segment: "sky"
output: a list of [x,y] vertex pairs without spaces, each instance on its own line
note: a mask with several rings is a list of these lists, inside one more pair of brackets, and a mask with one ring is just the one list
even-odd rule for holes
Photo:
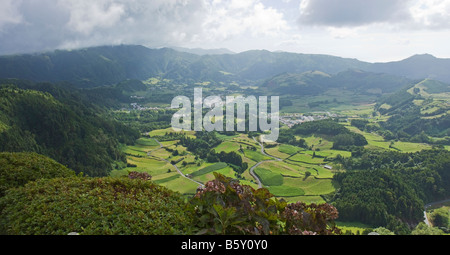
[[369,62],[385,62],[402,60],[416,54],[428,53],[440,58],[450,58],[450,0],[192,0],[0,0],[0,55],[4,55],[48,51],[59,49],[74,49],[102,45],[137,44],[152,48],[171,47],[200,48],[209,49],[226,48],[235,52],[257,49],[313,54],[324,54],[356,59]]

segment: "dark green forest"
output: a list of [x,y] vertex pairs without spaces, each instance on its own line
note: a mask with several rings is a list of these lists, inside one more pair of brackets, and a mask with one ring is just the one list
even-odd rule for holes
[[450,195],[450,152],[442,149],[426,150],[414,153],[387,152],[364,150],[353,153],[351,158],[338,158],[347,171],[335,175],[334,179],[338,182],[340,187],[331,202],[339,209],[341,220],[355,220],[374,225],[386,226],[399,234],[409,234],[407,223],[416,224],[423,220],[424,205],[429,202],[444,199]]
[[13,85],[1,85],[0,90],[0,122],[3,130],[0,134],[0,151],[19,152],[34,152],[48,156],[78,172],[82,172],[90,176],[107,176],[113,167],[115,162],[126,162],[126,156],[119,148],[120,143],[131,144],[139,137],[139,132],[116,121],[105,117],[105,113],[100,106],[93,107],[92,103],[87,104],[82,100],[77,100],[76,94],[66,90],[61,87],[47,86],[43,84],[36,88],[46,88],[42,91],[27,89],[20,89]]

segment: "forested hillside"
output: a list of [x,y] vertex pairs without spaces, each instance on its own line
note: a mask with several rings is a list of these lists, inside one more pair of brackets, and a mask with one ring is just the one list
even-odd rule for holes
[[127,79],[146,79],[153,76],[166,73],[172,68],[183,66],[185,61],[191,61],[199,56],[186,53],[181,53],[168,49],[154,50],[139,46],[121,46],[111,47],[105,46],[71,51],[56,51],[47,53],[10,56],[6,56],[0,57],[0,78],[18,78],[41,82],[51,82],[66,81],[74,84],[80,87],[95,87],[115,84]]
[[329,74],[317,71],[312,71],[301,73],[283,73],[266,80],[261,87],[272,93],[302,96],[315,95],[324,93],[331,89],[347,90],[363,94],[369,94],[380,95],[395,92],[413,82],[406,78],[393,75],[367,72],[357,69],[353,69],[333,74]]
[[[432,80],[427,79],[422,81],[413,83],[394,93],[378,101],[374,109],[381,114],[389,117],[386,121],[380,123],[382,127],[391,132],[396,138],[418,142],[433,143],[427,136],[434,137],[444,138],[450,135],[450,119],[449,115],[450,109],[449,99],[450,85]],[[445,140],[435,142],[445,144]]]
[[64,89],[56,89],[50,85],[48,88],[57,96],[55,97],[49,92],[27,89],[20,89],[12,85],[1,85],[0,90],[0,151],[19,152],[23,151],[34,152],[46,155],[71,168],[78,172],[82,172],[91,176],[106,176],[113,167],[114,162],[126,162],[125,154],[119,150],[119,143],[132,143],[139,136],[138,132],[131,129],[118,122],[104,118],[99,106],[86,105],[81,101],[76,100],[76,93],[72,94]]
[[450,67],[450,60],[437,58],[432,55],[428,54],[423,54],[419,55],[415,55],[403,60],[385,63],[375,63],[366,70],[375,72],[384,73],[407,77],[413,79],[422,79],[429,78],[449,83],[450,81],[450,75],[448,71]]
[[353,153],[351,158],[345,159],[339,159],[347,171],[334,176],[340,187],[333,200],[340,213],[341,220],[358,221],[374,225],[385,226],[399,234],[409,234],[407,223],[416,224],[423,220],[424,204],[446,198],[450,195],[450,152],[446,150],[426,150],[415,153],[387,152],[378,152],[366,150],[358,153]]
[[183,81],[196,80],[207,80],[216,82],[238,80],[256,80],[265,79],[283,72],[295,72],[299,73],[314,70],[319,70],[329,73],[335,73],[352,68],[362,68],[368,64],[355,60],[323,55],[314,55],[287,53],[274,53],[266,51],[249,51],[238,54],[210,55],[201,56],[165,48],[161,49],[151,49],[140,46],[123,45],[110,47],[105,46],[69,51],[57,51],[45,53],[0,57],[0,78],[16,78],[50,82],[67,81],[82,87],[91,87],[115,84],[127,79],[135,79],[144,80],[156,76]]

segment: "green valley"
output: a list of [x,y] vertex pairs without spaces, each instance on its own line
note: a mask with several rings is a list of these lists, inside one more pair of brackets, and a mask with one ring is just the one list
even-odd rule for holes
[[[85,50],[55,52],[42,55],[0,58],[0,66],[23,67],[13,71],[9,69],[0,71],[0,105],[0,170],[2,186],[0,201],[0,230],[6,233],[28,233],[29,226],[12,227],[22,220],[21,208],[32,208],[28,215],[45,230],[32,233],[65,233],[71,229],[86,234],[122,234],[130,232],[152,234],[300,234],[309,233],[334,234],[367,234],[371,232],[401,234],[428,233],[450,233],[445,220],[448,205],[428,211],[439,230],[422,225],[424,205],[450,198],[450,87],[446,82],[423,77],[417,79],[372,71],[382,66],[344,59],[295,54],[254,51],[233,55],[199,56],[167,49],[152,50],[139,46],[115,47],[96,47]],[[280,96],[280,125],[278,141],[261,142],[262,130],[250,131],[246,121],[245,131],[174,131],[170,122],[177,109],[171,109],[171,99],[180,95],[193,99],[193,88],[202,87],[203,96]],[[74,212],[67,224],[59,220],[49,229],[43,227],[49,218],[39,210],[49,210],[53,216],[69,211]],[[297,210],[319,217],[329,216],[322,225],[314,221],[299,221],[296,215]],[[146,228],[154,225],[153,219],[165,225],[152,232]],[[28,198],[52,202],[40,208]],[[45,73],[32,71],[45,61]],[[166,214],[157,207],[163,208],[171,215],[166,221],[160,219]],[[92,218],[78,221],[84,214]],[[138,212],[128,220],[131,210]],[[202,118],[209,110],[203,109]]]

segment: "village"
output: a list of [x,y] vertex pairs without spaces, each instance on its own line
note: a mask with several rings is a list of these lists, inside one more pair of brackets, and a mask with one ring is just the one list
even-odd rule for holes
[[306,115],[299,113],[294,113],[284,114],[280,116],[280,123],[284,124],[290,128],[294,126],[295,125],[300,124],[305,122],[316,121],[331,118],[337,117],[337,115],[336,114],[332,114],[328,112],[319,112],[315,113],[312,113],[312,115]]

